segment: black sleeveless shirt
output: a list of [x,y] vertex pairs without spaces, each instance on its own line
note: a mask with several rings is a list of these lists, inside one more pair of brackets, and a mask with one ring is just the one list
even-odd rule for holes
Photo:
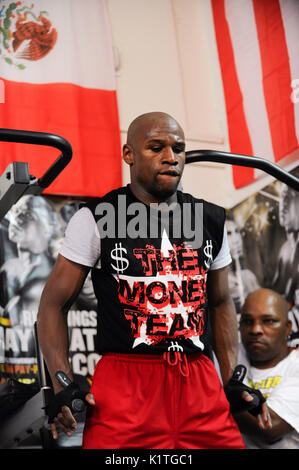
[[98,300],[98,329],[96,341],[96,348],[99,353],[111,352],[143,354],[159,354],[165,351],[197,352],[209,350],[208,319],[207,276],[210,264],[216,257],[222,245],[225,217],[224,208],[178,191],[176,210],[165,214],[140,202],[127,186],[110,192],[86,205],[91,210],[100,232],[101,260],[101,268],[92,268],[92,278],[95,294]]

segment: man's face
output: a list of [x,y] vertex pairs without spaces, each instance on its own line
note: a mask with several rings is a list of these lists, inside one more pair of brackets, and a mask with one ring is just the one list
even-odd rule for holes
[[273,297],[259,298],[253,295],[246,300],[240,319],[240,326],[241,338],[250,360],[253,365],[260,368],[266,368],[274,366],[279,361],[287,346],[287,337],[291,327],[291,323],[286,319],[286,315],[279,307]]
[[229,245],[232,257],[235,258],[239,258],[243,253],[243,244],[241,235],[239,230],[237,226],[234,221],[230,220],[227,220],[226,223],[227,232]]
[[185,160],[185,144],[183,131],[173,119],[162,118],[148,122],[139,128],[130,151],[131,167],[131,183],[152,196],[158,200],[162,200],[166,199],[175,193],[183,171]]
[[[30,209],[26,199],[22,200],[22,199],[13,206],[11,213],[11,220],[9,225],[8,234],[10,240],[17,244],[20,249],[34,251],[38,240],[38,245],[40,245],[45,237],[41,224],[35,212]],[[45,238],[44,244],[46,249],[47,243]]]
[[284,227],[287,232],[290,232],[299,230],[299,192],[298,192],[286,185],[283,186],[280,197],[279,211],[279,215],[280,223]]
[[285,352],[287,345],[287,337],[291,328],[291,323],[287,320],[286,316],[273,296],[261,296],[251,295],[246,301],[241,314],[240,325],[241,338],[250,360],[253,365],[262,369],[274,366]]

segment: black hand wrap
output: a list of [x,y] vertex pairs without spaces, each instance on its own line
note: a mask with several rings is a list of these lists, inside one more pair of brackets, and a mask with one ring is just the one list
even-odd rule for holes
[[55,395],[50,399],[49,404],[47,408],[47,412],[49,419],[48,423],[53,423],[56,416],[61,412],[61,407],[65,406],[69,407],[72,413],[82,412],[87,404],[85,397],[86,393],[82,391],[76,383],[73,382],[63,390]]
[[[224,389],[227,398],[230,404],[231,412],[234,415],[247,411],[256,416],[262,412],[262,405],[266,400],[260,391],[251,388],[242,383],[243,380],[246,374],[246,367],[242,365],[237,365],[231,378],[228,382]],[[245,401],[242,397],[242,392],[247,391],[252,397],[253,395],[253,400],[249,402]]]

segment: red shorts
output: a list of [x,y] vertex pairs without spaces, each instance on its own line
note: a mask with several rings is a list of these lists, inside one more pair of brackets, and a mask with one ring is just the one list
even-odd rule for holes
[[88,407],[83,438],[83,449],[232,449],[244,448],[243,440],[229,409],[229,405],[214,365],[207,357],[200,353],[193,356],[188,356],[187,363],[170,364],[160,356],[105,354],[98,363],[94,374],[91,392],[94,396],[96,405]]

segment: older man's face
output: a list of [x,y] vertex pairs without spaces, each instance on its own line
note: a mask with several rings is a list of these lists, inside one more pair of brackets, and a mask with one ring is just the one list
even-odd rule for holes
[[290,330],[291,324],[288,320],[284,311],[280,308],[272,295],[264,296],[256,294],[248,297],[243,308],[240,320],[240,330],[242,342],[253,365],[262,368],[270,367],[276,363],[276,359],[279,358],[282,352],[286,348],[287,340],[287,336]]

